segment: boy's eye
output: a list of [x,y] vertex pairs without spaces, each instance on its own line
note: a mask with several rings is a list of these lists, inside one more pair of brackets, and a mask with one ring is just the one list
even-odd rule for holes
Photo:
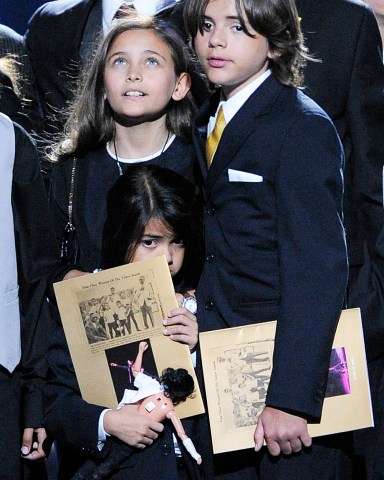
[[212,22],[206,21],[204,21],[203,24],[203,29],[204,31],[208,31],[212,30],[213,26]]

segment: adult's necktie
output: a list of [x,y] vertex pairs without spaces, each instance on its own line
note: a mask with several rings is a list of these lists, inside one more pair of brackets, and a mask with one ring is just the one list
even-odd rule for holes
[[128,16],[135,8],[133,4],[132,3],[124,2],[119,8],[116,12],[113,18],[113,20],[124,18]]
[[1,226],[0,247],[0,365],[12,373],[20,360],[21,352],[20,321],[20,314],[18,292],[17,261],[16,256],[16,244],[12,203],[12,174],[14,166],[15,152],[15,136],[14,127],[9,118],[0,114],[0,136],[2,143],[2,150],[0,166],[0,190],[1,194],[0,209],[0,222]]
[[207,164],[209,169],[211,164],[219,143],[221,137],[225,127],[226,127],[226,124],[222,107],[220,107],[217,117],[214,129],[209,136],[206,143],[206,150]]

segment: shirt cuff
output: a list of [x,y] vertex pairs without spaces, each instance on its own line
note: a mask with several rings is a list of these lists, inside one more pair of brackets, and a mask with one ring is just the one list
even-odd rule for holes
[[191,357],[192,363],[194,368],[196,368],[196,363],[197,359],[196,361],[197,354],[196,356],[196,351],[195,351],[191,353]]
[[104,416],[106,412],[112,410],[110,409],[106,409],[101,412],[99,419],[98,426],[98,449],[101,450],[106,440],[107,436],[111,436],[104,430],[103,422]]

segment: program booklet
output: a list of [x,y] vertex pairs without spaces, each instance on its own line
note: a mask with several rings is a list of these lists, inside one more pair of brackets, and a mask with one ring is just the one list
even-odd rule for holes
[[184,368],[194,377],[195,389],[193,396],[175,407],[180,418],[184,418],[203,413],[204,408],[190,353],[188,346],[174,341],[162,334],[164,327],[162,323],[169,311],[178,306],[168,265],[165,256],[160,256],[53,284],[63,326],[82,396],[87,402],[112,408],[116,408],[121,399],[126,388],[133,388],[133,376],[130,366],[137,356],[139,342],[145,340],[149,346],[143,357],[144,372],[154,376],[160,376],[165,367]]
[[[271,374],[276,320],[247,326],[200,333],[200,344],[207,401],[214,453],[218,453],[254,447],[255,420],[264,408],[267,391]],[[360,429],[373,426],[373,419],[363,333],[359,308],[342,311],[334,339],[329,366],[328,380],[320,423],[307,425],[311,436],[319,436]]]

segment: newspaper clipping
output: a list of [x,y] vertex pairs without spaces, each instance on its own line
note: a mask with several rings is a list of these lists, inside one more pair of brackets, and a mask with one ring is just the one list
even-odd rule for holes
[[166,258],[162,256],[87,275],[55,284],[54,288],[67,341],[83,398],[88,402],[112,408],[116,408],[123,395],[125,389],[134,387],[131,366],[137,354],[139,342],[145,340],[149,346],[144,355],[143,366],[146,373],[158,377],[166,367],[185,368],[195,379],[195,390],[193,397],[175,407],[180,418],[203,413],[204,409],[188,346],[173,341],[162,334],[163,327],[162,322],[170,310],[178,306]]

